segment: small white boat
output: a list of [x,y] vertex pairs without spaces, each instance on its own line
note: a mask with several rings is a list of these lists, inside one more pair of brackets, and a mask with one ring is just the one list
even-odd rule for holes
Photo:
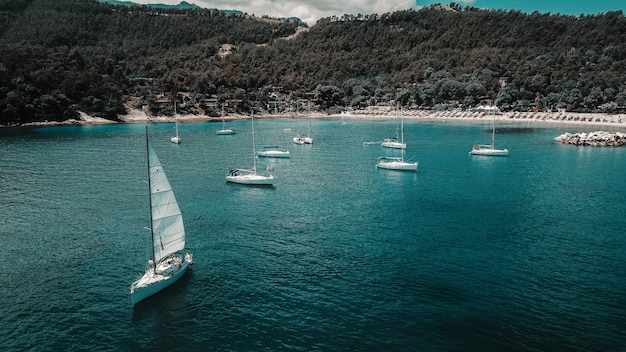
[[188,253],[182,255],[185,245],[185,232],[182,215],[169,182],[158,158],[148,141],[147,125],[146,127],[146,150],[148,161],[148,186],[150,197],[151,241],[152,257],[148,262],[148,267],[143,276],[132,284],[130,289],[131,301],[136,304],[166,288],[180,279],[189,269],[193,261],[193,255]]
[[406,144],[398,141],[398,139],[394,137],[390,138],[386,138],[382,141],[381,146],[388,148],[399,149],[406,149]]
[[253,158],[253,169],[231,169],[226,177],[226,181],[232,183],[252,185],[274,185],[275,178],[272,174],[267,175],[263,175],[257,174],[257,156],[255,155],[256,149],[255,139],[254,124],[254,119],[252,114],[252,136]]
[[399,141],[400,137],[399,135],[400,133],[400,129],[402,129],[397,124],[396,131],[396,136],[394,137],[385,138],[381,143],[382,148],[383,147],[395,149],[406,149],[406,145],[403,141]]
[[493,116],[492,127],[491,144],[487,145],[488,144],[480,144],[474,145],[469,153],[471,155],[494,156],[508,156],[510,150],[506,149],[497,149],[495,146],[495,113]]
[[218,130],[217,130],[216,134],[219,135],[231,135],[236,133],[234,129],[226,126],[224,120],[222,120],[222,128]]
[[236,133],[233,129],[229,128],[225,128],[227,129],[221,129],[216,132],[217,135],[231,135]]
[[273,158],[289,158],[290,156],[290,152],[281,150],[276,147],[265,147],[260,149],[256,152],[258,156]]
[[250,170],[246,169],[232,169],[226,177],[226,181],[234,183],[253,185],[273,185],[275,180],[274,175],[263,175],[257,174],[255,169]]
[[472,155],[496,156],[508,156],[509,152],[509,150],[505,148],[506,149],[500,149],[494,148],[493,144],[489,145],[479,144],[475,145],[474,145],[472,149],[469,153]]
[[298,135],[293,138],[294,143],[302,145],[305,144],[313,144],[313,138],[310,137],[306,135]]
[[418,166],[418,162],[409,162],[402,159],[404,158],[390,157],[381,157],[375,166],[378,168],[407,171],[416,171]]
[[[309,108],[309,115],[308,134],[304,134],[296,133],[296,135],[293,139],[294,143],[302,145],[303,144],[313,144],[313,139],[311,136],[311,125],[310,110],[310,106]],[[298,110],[296,106],[296,124],[298,120]],[[298,131],[298,129],[296,126],[296,131]],[[310,103],[309,101],[308,106]]]

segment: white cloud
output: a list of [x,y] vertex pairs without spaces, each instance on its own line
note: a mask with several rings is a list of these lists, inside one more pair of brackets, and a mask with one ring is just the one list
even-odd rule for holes
[[[238,10],[258,16],[266,15],[272,17],[297,17],[312,26],[318,19],[334,15],[339,16],[346,14],[379,14],[418,7],[414,0],[320,0],[314,1],[304,0],[185,0],[206,8],[215,8],[225,10]],[[130,0],[139,4],[158,3],[174,5],[179,3],[183,0]]]

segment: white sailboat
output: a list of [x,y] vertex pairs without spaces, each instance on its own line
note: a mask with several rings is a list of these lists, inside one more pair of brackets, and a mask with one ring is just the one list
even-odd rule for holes
[[256,153],[257,156],[271,158],[290,158],[290,152],[286,150],[281,150],[278,145],[266,145],[259,147]]
[[386,138],[382,141],[381,146],[383,147],[395,149],[406,149],[406,145],[403,141],[399,141],[399,133],[398,124],[396,127],[396,137],[392,137]]
[[186,273],[193,261],[193,255],[188,253],[182,255],[185,245],[185,232],[182,215],[169,182],[164,172],[160,162],[155,152],[149,143],[146,125],[146,151],[148,159],[148,185],[150,196],[150,206],[152,258],[148,262],[148,267],[144,275],[132,284],[130,289],[131,301],[135,304],[147,298],[168,287],[177,281]]
[[492,126],[491,143],[490,145],[484,144],[480,144],[474,145],[469,153],[471,155],[497,156],[508,156],[510,150],[506,149],[497,149],[495,146],[495,114],[493,114]]
[[293,138],[294,143],[302,145],[305,144],[304,136],[299,133],[298,118],[298,102],[296,102],[296,110],[295,114],[296,124],[296,134]]
[[219,135],[231,135],[236,133],[234,129],[226,126],[224,120],[222,120],[222,128],[218,130],[217,130],[216,134]]
[[396,148],[401,150],[401,157],[380,157],[376,165],[377,169],[378,168],[407,171],[416,171],[418,166],[418,162],[409,162],[404,159],[406,144],[404,142],[404,134],[403,119],[401,125],[401,139],[399,143],[405,146],[404,148]]
[[290,158],[290,153],[289,151],[281,150],[276,146],[264,146],[264,147],[258,150],[257,153],[258,156],[266,157],[271,158]]
[[[298,128],[296,128],[296,134],[293,138],[294,143],[302,145],[303,144],[313,144],[313,139],[311,136],[311,126],[310,109],[309,112],[309,117],[308,134],[300,134],[298,130]],[[296,109],[296,120],[298,119],[298,115],[297,106]]]
[[172,143],[180,144],[181,142],[181,140],[179,136],[178,125],[178,118],[176,110],[176,102],[174,102],[174,111],[175,127],[176,135],[170,138]]
[[311,120],[310,111],[310,107],[308,107],[308,114],[309,112],[308,121],[308,131],[307,135],[303,136],[303,137],[305,144],[313,144],[312,131]]
[[257,174],[257,162],[255,137],[254,124],[254,119],[252,114],[252,130],[253,162],[253,169],[231,169],[226,177],[227,182],[242,184],[255,185],[273,185],[275,180],[274,175],[265,175]]
[[[222,119],[222,125],[221,129],[217,130],[216,134],[219,135],[229,135],[234,134],[236,133],[234,129],[235,128],[230,128],[225,125],[225,121],[226,120]],[[222,106],[222,116],[225,116],[224,110]]]

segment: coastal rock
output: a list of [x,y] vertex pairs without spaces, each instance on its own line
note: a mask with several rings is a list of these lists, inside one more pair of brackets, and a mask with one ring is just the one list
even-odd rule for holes
[[555,138],[557,142],[579,146],[622,146],[626,145],[626,133],[617,132],[595,131],[596,132],[584,133],[565,133],[560,135]]

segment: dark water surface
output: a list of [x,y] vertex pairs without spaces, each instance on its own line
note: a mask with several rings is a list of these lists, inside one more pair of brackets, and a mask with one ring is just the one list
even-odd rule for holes
[[505,138],[511,152],[508,158],[471,157],[468,153],[474,143],[490,141],[489,126],[404,121],[408,157],[419,161],[418,173],[375,169],[376,158],[393,152],[371,143],[395,134],[396,121],[313,120],[314,145],[292,144],[295,120],[257,120],[258,144],[281,144],[291,151],[291,159],[273,160],[276,188],[257,188],[225,183],[228,167],[252,167],[250,122],[233,122],[237,135],[217,136],[218,123],[180,124],[181,145],[172,144],[173,124],[150,124],[150,138],[174,189],[184,217],[188,236],[187,249],[194,254],[194,270],[175,286],[133,308],[128,286],[141,275],[150,254],[143,125],[76,126],[5,130],[0,138],[0,247],[4,262],[0,271],[0,346],[2,350],[107,351],[155,350],[176,351],[312,350],[525,351],[625,351],[626,339],[626,148],[575,147],[556,144],[553,137],[570,130],[526,125],[500,126],[497,140]]

